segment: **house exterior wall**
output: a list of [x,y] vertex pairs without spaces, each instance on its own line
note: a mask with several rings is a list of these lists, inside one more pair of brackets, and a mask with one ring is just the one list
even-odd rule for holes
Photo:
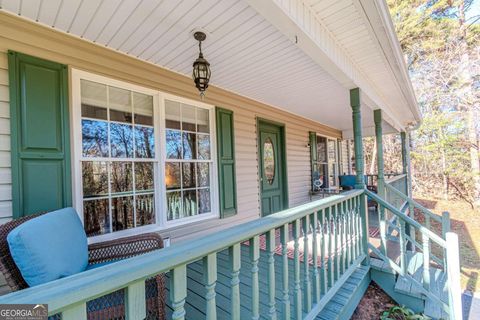
[[[172,72],[82,40],[24,21],[0,14],[0,91],[0,223],[10,220],[12,215],[11,195],[10,136],[7,58],[7,51],[12,50],[68,65],[69,67],[83,70],[183,97],[198,100],[198,94],[190,78]],[[289,206],[292,207],[309,201],[310,171],[309,131],[335,138],[341,138],[341,132],[310,120],[215,87],[210,87],[204,102],[234,111],[238,214],[233,217],[216,221],[206,220],[164,231],[162,234],[177,241],[230,226],[253,219],[258,218],[260,213],[257,150],[257,132],[256,127],[257,117],[281,123],[285,126]]]
[[11,163],[10,156],[10,109],[9,102],[8,67],[6,49],[2,48],[0,50],[0,223],[3,223],[7,221],[11,218],[12,212]]

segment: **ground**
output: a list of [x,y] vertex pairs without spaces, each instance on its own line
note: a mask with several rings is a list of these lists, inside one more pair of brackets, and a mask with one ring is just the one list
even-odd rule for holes
[[[457,201],[451,201],[435,199],[428,199],[417,198],[416,201],[435,213],[440,215],[444,211],[450,212],[452,231],[458,234],[459,238],[462,289],[474,292],[480,292],[480,210],[473,210],[468,203]],[[436,230],[437,234],[441,229],[441,225],[432,223],[432,227]],[[422,222],[423,216],[416,210],[416,219]],[[432,247],[432,252],[441,256],[441,252],[438,248]]]
[[360,302],[351,319],[354,320],[378,320],[383,312],[396,304],[387,294],[374,283],[372,282]]

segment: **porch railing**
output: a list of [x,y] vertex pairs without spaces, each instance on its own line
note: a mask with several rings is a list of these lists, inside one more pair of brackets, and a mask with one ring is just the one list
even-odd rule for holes
[[[201,260],[203,266],[205,311],[207,319],[216,319],[217,306],[215,288],[217,281],[217,253],[227,250],[231,276],[230,287],[230,311],[232,319],[241,319],[240,270],[242,266],[241,246],[248,243],[249,254],[248,259],[251,277],[250,308],[252,318],[259,318],[259,276],[260,238],[266,237],[268,302],[268,312],[270,316],[281,315],[282,319],[313,317],[319,312],[340,288],[362,261],[366,261],[368,247],[367,221],[365,214],[365,194],[363,190],[354,190],[290,209],[192,241],[180,243],[161,250],[125,260],[42,285],[23,290],[0,297],[0,304],[13,303],[48,303],[50,315],[61,313],[63,319],[87,319],[86,302],[121,289],[125,289],[126,319],[144,319],[146,315],[145,299],[145,280],[160,273],[170,273],[170,304],[173,310],[172,319],[178,320],[186,318],[187,284],[187,268],[190,263]],[[281,303],[276,300],[276,268],[281,271]],[[293,270],[289,269],[288,244],[293,241]],[[293,292],[290,291],[289,279],[293,273]],[[280,250],[281,259],[274,258]],[[303,246],[303,261],[301,257],[301,242]],[[443,245],[445,240],[438,239]]]
[[[400,246],[400,255],[399,264],[390,258],[385,251],[387,246],[386,240],[382,238],[382,247],[379,249],[369,243],[369,249],[376,255],[388,263],[393,270],[417,286],[425,296],[441,306],[444,311],[448,314],[450,319],[461,319],[462,312],[461,299],[460,276],[458,237],[455,233],[447,232],[441,235],[438,235],[425,226],[416,221],[394,206],[381,198],[376,194],[365,189],[366,194],[377,202],[380,208],[387,210],[395,215],[398,221],[399,242]],[[448,302],[446,302],[438,295],[437,290],[432,290],[430,266],[440,262],[447,275],[446,281],[448,293]],[[408,270],[407,241],[415,244],[414,249],[418,248],[423,253],[423,269],[422,280],[420,283]],[[436,259],[431,253],[431,242],[441,247],[444,252],[444,260]],[[421,234],[421,244],[410,236],[417,233]],[[408,229],[413,230],[411,235],[406,233]],[[402,194],[398,189],[395,193],[400,196]],[[386,187],[393,191],[397,189],[391,187]]]

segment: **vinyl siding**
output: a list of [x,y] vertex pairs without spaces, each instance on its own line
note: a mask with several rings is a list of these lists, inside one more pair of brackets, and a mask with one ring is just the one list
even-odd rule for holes
[[[204,102],[234,111],[238,215],[225,219],[206,220],[160,232],[165,237],[169,237],[175,242],[198,236],[260,217],[256,124],[258,117],[281,123],[285,126],[289,201],[290,208],[309,201],[310,175],[310,158],[308,145],[309,131],[341,139],[340,131],[313,121],[216,87],[211,85]],[[198,94],[190,78],[172,72],[68,35],[24,21],[20,21],[0,15],[0,68],[2,83],[8,80],[6,51],[10,49],[41,58],[55,61],[79,69],[158,90],[186,98],[198,100]],[[0,113],[0,215],[5,222],[11,215],[11,192],[8,88],[4,83],[0,87],[1,108]]]
[[12,216],[11,172],[10,141],[10,114],[9,97],[8,74],[8,67],[7,54],[5,48],[0,48],[0,224],[10,220]]

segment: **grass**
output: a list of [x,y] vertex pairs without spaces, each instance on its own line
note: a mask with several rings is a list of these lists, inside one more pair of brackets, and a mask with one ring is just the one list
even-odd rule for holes
[[[457,233],[459,237],[461,276],[462,288],[474,292],[480,292],[480,210],[474,210],[466,203],[458,201],[449,201],[441,199],[430,199],[419,197],[414,199],[433,212],[439,215],[444,211],[449,211],[451,219],[451,228],[453,232]],[[442,252],[439,247],[432,246],[432,253],[442,258]],[[432,227],[438,235],[440,234],[441,226],[432,222]],[[423,217],[418,210],[415,215],[418,220],[422,223]]]

